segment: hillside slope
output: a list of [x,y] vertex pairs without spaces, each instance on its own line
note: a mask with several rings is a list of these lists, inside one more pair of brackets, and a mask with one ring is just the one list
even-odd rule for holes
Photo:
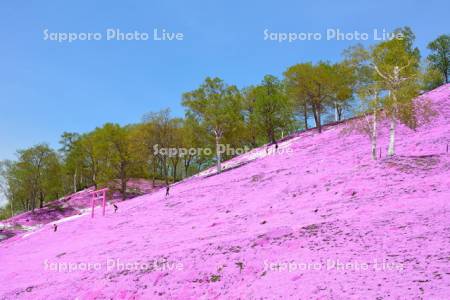
[[[41,208],[36,208],[33,212],[29,211],[18,214],[8,219],[0,221],[0,242],[6,239],[25,232],[38,229],[44,225],[49,223],[54,222],[85,213],[90,210],[91,204],[91,193],[95,187],[90,187],[78,192],[68,195],[56,200],[48,202]],[[157,191],[164,186],[164,183],[158,182],[153,186],[151,180],[139,179],[134,178],[129,180],[127,192],[130,199],[137,195],[148,194]],[[108,204],[116,203],[122,200],[122,195],[116,191],[111,195],[109,195]]]
[[[369,141],[365,136],[341,134],[345,124],[329,127],[321,134],[310,130],[280,144],[280,153],[268,155],[263,147],[226,163],[230,170],[212,177],[212,170],[173,186],[168,197],[164,198],[164,190],[122,203],[118,212],[108,211],[105,218],[83,215],[60,224],[56,233],[49,223],[33,233],[12,238],[0,244],[0,299],[291,299],[445,299],[450,293],[450,155],[445,151],[450,139],[450,84],[425,94],[442,114],[415,132],[400,126],[398,133],[397,156],[374,161],[370,160]],[[380,146],[385,152],[387,139],[384,133]],[[63,269],[67,263],[72,263],[70,271]]]

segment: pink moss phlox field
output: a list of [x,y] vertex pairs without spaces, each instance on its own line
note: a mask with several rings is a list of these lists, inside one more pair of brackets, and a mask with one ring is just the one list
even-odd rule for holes
[[[91,208],[91,193],[94,189],[92,186],[76,193],[66,196],[54,201],[45,204],[43,208],[38,208],[33,212],[27,212],[18,214],[11,218],[0,222],[0,227],[2,234],[13,236],[22,232],[36,229],[46,224],[60,220],[69,217],[82,214]],[[156,182],[153,188],[152,182],[144,179],[130,179],[128,183],[128,190],[131,197],[136,196],[132,193],[143,194],[147,194],[158,190],[162,187],[161,183]],[[117,191],[108,194],[108,203],[121,201],[121,194]],[[119,182],[111,183],[117,186]]]
[[382,158],[376,161],[370,159],[370,141],[364,134],[342,134],[348,122],[326,127],[322,135],[313,130],[297,134],[279,144],[279,153],[266,152],[266,147],[259,148],[225,163],[226,172],[214,176],[214,168],[174,185],[167,198],[163,190],[121,202],[117,213],[109,206],[105,217],[90,218],[88,214],[61,219],[56,233],[50,223],[0,243],[0,299],[325,299],[446,299],[450,293],[450,154],[445,152],[450,139],[450,84],[423,95],[441,113],[415,131],[399,125],[397,136],[397,156],[386,158],[387,140],[386,127],[380,131],[379,146],[382,150]]

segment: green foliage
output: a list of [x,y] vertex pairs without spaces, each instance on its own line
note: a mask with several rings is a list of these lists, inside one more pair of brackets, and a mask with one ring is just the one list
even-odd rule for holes
[[131,146],[129,133],[130,127],[122,127],[117,124],[106,123],[103,127],[96,129],[95,133],[97,134],[96,144],[101,163],[100,182],[103,186],[117,177],[120,181],[120,186],[118,189],[121,193],[124,200],[126,196],[127,183],[130,177],[133,158],[132,160]]
[[[430,68],[436,70],[440,72],[444,79],[442,83],[448,83],[448,80],[450,68],[450,35],[442,35],[437,38],[433,41],[428,44],[428,47],[431,51],[430,55],[426,58],[428,59]],[[437,77],[434,78],[437,79]]]
[[7,210],[9,209],[4,208],[0,208],[0,220],[4,220],[10,218],[11,216],[10,211]]
[[197,89],[183,94],[183,99],[182,103],[187,109],[187,115],[195,118],[210,132],[216,136],[221,137],[225,135],[230,136],[237,132],[242,123],[241,109],[242,99],[241,93],[236,86],[225,84],[221,79],[208,77],[202,85]]
[[243,117],[241,113],[242,100],[242,95],[236,86],[226,84],[219,78],[210,78],[208,77],[202,85],[197,89],[183,94],[183,99],[182,103],[187,109],[186,116],[195,118],[215,139],[216,151],[216,158],[217,168],[220,173],[221,167],[221,156],[218,150],[219,144],[223,143],[223,138],[231,144],[235,144],[236,138],[240,136],[240,129],[244,126]]
[[426,91],[429,91],[434,89],[440,86],[445,83],[445,78],[443,74],[438,70],[434,68],[430,67],[427,67],[421,76],[421,88]]
[[[383,115],[389,117],[390,123],[388,155],[395,155],[395,134],[397,121],[415,129],[417,125],[417,111],[414,99],[419,95],[421,74],[419,69],[420,53],[418,49],[413,46],[415,37],[410,28],[405,27],[395,30],[395,36],[401,37],[382,42],[367,50],[360,46],[348,49],[345,53],[346,61],[353,65],[358,78],[356,89],[360,99],[360,112],[368,122],[362,122],[364,126],[368,125],[369,131],[372,141],[372,154],[374,158],[377,132],[376,126],[379,111],[383,110]],[[372,121],[368,121],[367,115],[371,115]]]
[[155,145],[159,148],[170,148],[173,139],[172,137],[174,130],[173,126],[174,122],[171,120],[169,108],[156,113],[150,113],[144,116],[144,123],[142,126],[142,134],[144,143],[148,151],[148,156],[151,163],[151,170],[153,182],[157,179],[158,168],[160,169],[159,173],[164,179],[167,185],[169,182],[169,169],[167,156],[159,154],[159,152],[155,153],[154,149]]
[[334,109],[336,114],[336,120],[340,120],[342,116],[342,110],[348,107],[348,101],[350,101],[353,95],[353,90],[355,83],[355,74],[353,65],[345,61],[340,63],[334,64],[322,61],[317,64],[307,63],[298,64],[288,68],[284,74],[289,96],[295,101],[303,114],[304,121],[307,125],[307,110],[311,109],[317,128],[321,133],[322,121],[322,114],[328,109]]
[[[207,130],[199,123],[197,119],[191,116],[187,116],[184,120],[184,125],[181,130],[182,130],[182,144],[188,149],[195,149],[204,147],[208,145],[209,143]],[[198,171],[208,164],[212,157],[209,157],[202,152],[193,155],[191,151],[183,158],[184,177],[187,177],[196,171]]]
[[381,83],[384,88],[390,95],[385,102],[384,107],[393,119],[399,118],[402,109],[408,109],[410,102],[419,94],[419,70],[420,54],[418,48],[414,48],[413,44],[415,37],[411,30],[407,27],[396,30],[396,33],[402,33],[403,39],[394,39],[380,43],[373,48],[371,52],[371,58],[372,64],[376,71],[376,80]]
[[242,139],[243,143],[252,147],[256,147],[264,142],[261,138],[261,132],[260,132],[257,120],[257,115],[255,110],[256,94],[256,86],[250,86],[242,89],[243,101],[242,108],[242,112],[244,123],[244,129]]
[[12,201],[15,207],[19,207],[20,210],[33,210],[38,207],[43,207],[44,203],[59,197],[63,192],[62,176],[60,159],[55,151],[45,144],[40,144],[28,149],[18,151],[18,160],[14,162],[3,162],[2,175],[5,179],[8,187],[8,197],[10,202]]
[[[394,76],[396,69],[400,69],[398,76],[403,78],[407,77],[416,76],[419,68],[420,58],[420,52],[418,48],[413,46],[415,36],[409,27],[405,27],[393,31],[396,35],[401,34],[402,38],[397,38],[379,43],[371,50],[371,58],[373,65],[377,67],[379,73]],[[379,80],[384,81],[388,85],[387,88],[393,89],[397,88],[393,85],[400,84],[391,80],[390,82],[380,76]]]
[[293,128],[294,121],[292,103],[286,95],[283,84],[275,77],[270,75],[266,75],[260,85],[252,89],[254,99],[253,106],[254,111],[253,120],[257,128],[266,135],[267,140],[274,144],[279,132],[285,130],[286,132]]

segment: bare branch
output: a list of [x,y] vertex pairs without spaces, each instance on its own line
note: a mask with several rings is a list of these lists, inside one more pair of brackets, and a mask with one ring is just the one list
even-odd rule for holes
[[400,68],[399,69],[399,73],[404,69],[410,66],[411,62],[412,61],[408,59],[408,63],[404,66]]
[[390,78],[383,74],[375,64],[372,64],[372,65],[377,73],[383,78],[390,81]]

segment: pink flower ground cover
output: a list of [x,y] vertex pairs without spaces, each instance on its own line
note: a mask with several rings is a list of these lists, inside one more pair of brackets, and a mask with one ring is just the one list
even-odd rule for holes
[[[173,186],[167,198],[163,190],[120,203],[117,214],[109,208],[105,217],[90,218],[88,214],[61,220],[55,233],[49,223],[32,232],[17,236],[0,243],[0,299],[446,299],[450,293],[450,155],[445,151],[450,139],[450,84],[425,95],[440,113],[431,123],[413,131],[402,126],[398,129],[397,156],[371,161],[368,137],[356,134],[342,135],[343,124],[327,127],[322,135],[310,130],[280,143],[280,153],[267,155],[264,147],[225,163],[229,170],[215,176],[211,170]],[[385,128],[379,146],[386,152],[387,136]]]
[[[94,187],[91,187],[45,204],[43,208],[38,208],[33,212],[28,212],[22,213],[1,222],[1,224],[17,227],[17,232],[23,231],[29,227],[39,227],[45,224],[76,215],[91,207],[91,196],[90,192],[94,191]],[[151,181],[143,179],[130,179],[127,184],[130,195],[132,198],[134,193],[142,194],[145,193],[151,193],[160,189],[164,185],[160,182],[156,182],[154,188]],[[108,202],[117,202],[122,200],[119,192],[115,191],[113,194],[108,196]],[[19,228],[20,226],[26,226],[21,231]],[[118,180],[115,184],[116,185],[120,184]]]

